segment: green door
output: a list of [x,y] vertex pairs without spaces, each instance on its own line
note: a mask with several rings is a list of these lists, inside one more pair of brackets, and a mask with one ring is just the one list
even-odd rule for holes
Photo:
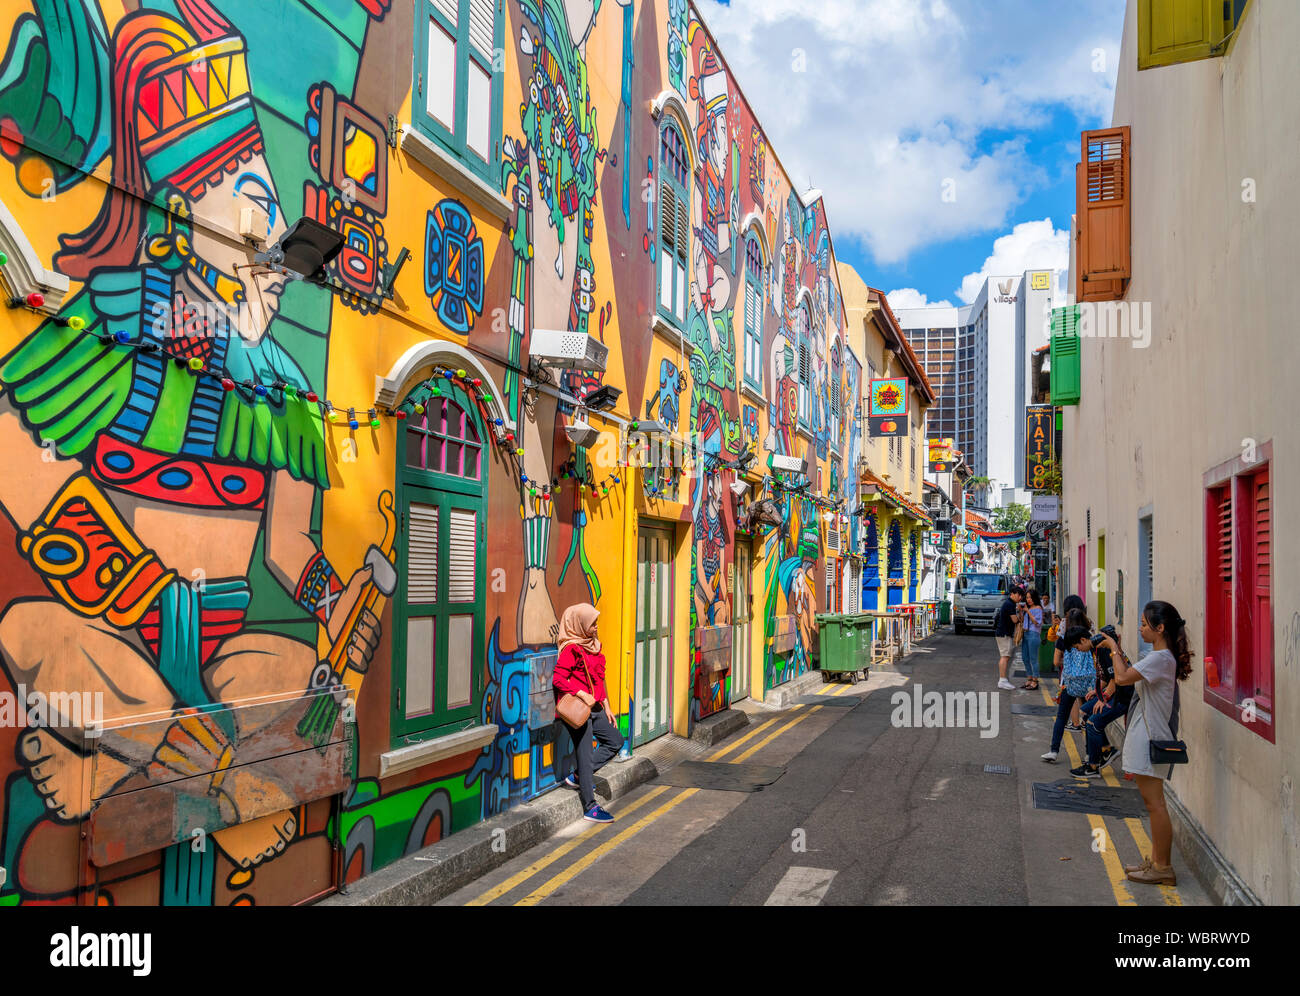
[[750,651],[752,610],[750,593],[751,579],[751,549],[747,541],[741,540],[735,544],[733,604],[733,630],[730,702],[734,703],[748,697],[750,693],[751,656]]
[[486,466],[483,456],[483,432],[471,404],[459,388],[447,387],[434,396],[426,385],[407,399],[425,410],[406,419],[398,478],[400,578],[394,604],[391,721],[391,738],[395,747],[474,726],[478,722],[484,687],[485,636]]
[[634,685],[636,700],[633,715],[633,745],[639,745],[668,732],[670,712],[670,677],[671,667],[673,570],[671,530],[643,524],[639,527],[636,623],[634,661]]

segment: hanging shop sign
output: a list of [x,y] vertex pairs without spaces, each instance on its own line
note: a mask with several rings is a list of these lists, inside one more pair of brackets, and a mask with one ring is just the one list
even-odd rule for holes
[[1026,407],[1027,426],[1026,430],[1025,479],[1030,490],[1038,490],[1044,488],[1046,471],[1053,454],[1054,422],[1054,407],[1050,405],[1035,405]]
[[1058,495],[1033,495],[1031,499],[1031,522],[1057,522],[1060,518],[1060,500]]
[[908,382],[906,378],[886,378],[870,380],[868,416],[869,436],[873,438],[888,437],[907,437],[909,430],[908,401]]
[[947,473],[951,471],[955,463],[954,458],[954,439],[950,438],[928,439],[928,451],[929,469],[931,473]]

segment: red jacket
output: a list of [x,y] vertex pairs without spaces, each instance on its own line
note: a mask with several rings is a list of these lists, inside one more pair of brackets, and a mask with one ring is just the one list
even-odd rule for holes
[[603,653],[592,654],[579,648],[573,644],[569,644],[561,651],[553,672],[553,689],[557,701],[565,693],[577,694],[580,690],[592,693],[598,703],[603,702],[607,696],[605,681],[605,658]]

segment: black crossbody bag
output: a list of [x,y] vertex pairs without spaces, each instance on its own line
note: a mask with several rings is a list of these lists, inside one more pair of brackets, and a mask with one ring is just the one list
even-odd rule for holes
[[[1150,761],[1153,766],[1164,765],[1184,764],[1188,762],[1187,748],[1184,741],[1176,739],[1169,740],[1149,740]],[[1170,720],[1170,731],[1177,736],[1179,713],[1180,708],[1178,682],[1175,674],[1175,687],[1173,708]]]

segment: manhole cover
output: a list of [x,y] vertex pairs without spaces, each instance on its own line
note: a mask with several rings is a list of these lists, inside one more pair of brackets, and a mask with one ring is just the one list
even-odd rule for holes
[[839,706],[851,707],[856,705],[861,701],[859,697],[844,693],[838,696],[822,695],[808,695],[802,696],[795,701],[800,704]]
[[784,767],[746,763],[732,764],[720,762],[684,761],[658,776],[656,782],[667,785],[724,791],[755,792],[776,781],[785,771]]
[[987,764],[983,766],[984,773],[1011,775],[1012,771],[1010,766],[998,764]]
[[1051,783],[1033,783],[1033,801],[1035,809],[1088,813],[1121,818],[1140,817],[1147,814],[1139,792],[1135,789],[1104,786],[1066,781]]
[[1013,703],[1010,708],[1012,715],[1047,716],[1053,717],[1057,714],[1058,708],[1056,705],[1044,705],[1021,703]]

